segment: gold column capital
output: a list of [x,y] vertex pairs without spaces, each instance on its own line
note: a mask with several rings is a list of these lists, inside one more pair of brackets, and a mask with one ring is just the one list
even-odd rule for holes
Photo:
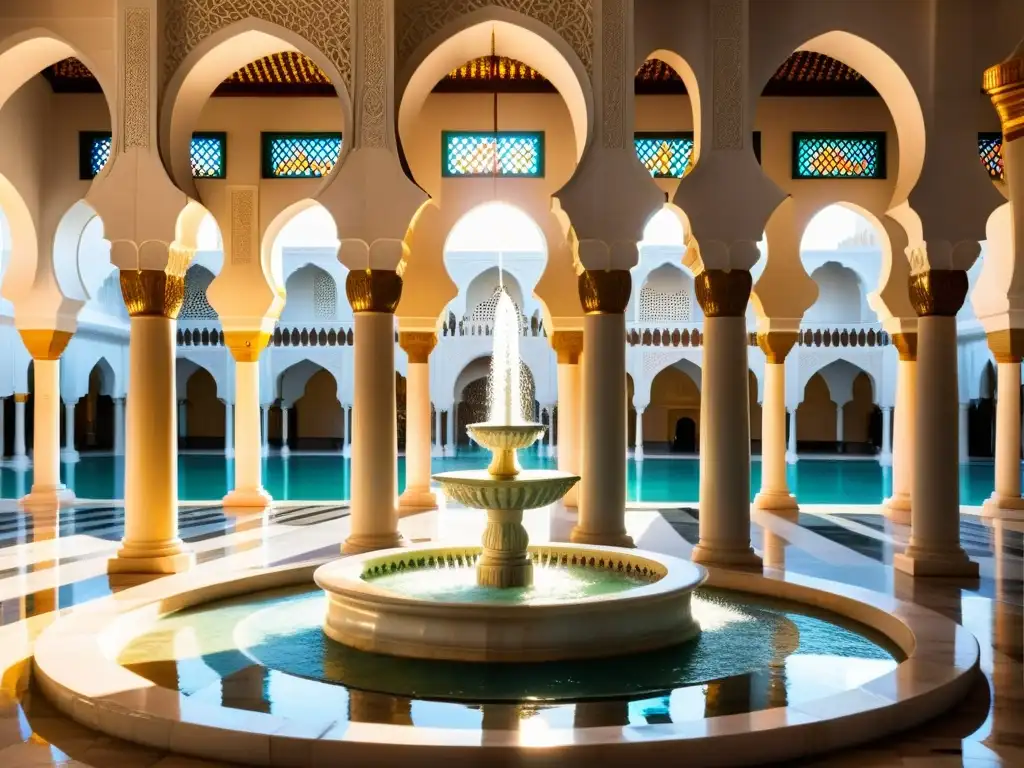
[[1024,57],[1016,56],[989,68],[983,74],[983,86],[999,115],[1005,142],[1009,142],[1024,136]]
[[697,299],[706,317],[744,317],[752,288],[752,277],[749,271],[740,269],[730,270],[711,269],[702,271],[695,278],[695,291]]
[[58,360],[74,334],[70,332],[51,329],[19,329],[19,333],[26,348],[34,360]]
[[403,281],[401,275],[395,271],[367,269],[350,271],[346,280],[346,294],[355,313],[369,312],[394,313],[402,295]]
[[899,360],[907,362],[915,362],[917,354],[917,333],[896,333],[891,336],[892,341],[898,352]]
[[433,332],[413,332],[407,331],[399,333],[399,344],[406,353],[410,364],[424,364],[428,363],[430,355],[437,343],[437,334]]
[[224,331],[224,341],[236,362],[257,362],[262,351],[266,348],[271,336],[271,332],[257,329],[258,330],[244,330]]
[[968,291],[968,279],[966,271],[958,270],[938,270],[932,269],[909,276],[909,295],[911,303],[919,317],[937,316],[954,317],[962,306]]
[[631,275],[628,270],[584,270],[578,277],[578,291],[584,314],[623,314],[628,304],[632,286]]
[[579,358],[583,351],[583,331],[556,331],[551,334],[551,345],[556,353],[558,364],[578,364]]
[[987,334],[988,345],[994,356],[997,363],[1011,363],[1020,364],[1024,356],[1024,328],[1010,328],[991,332]]
[[122,293],[127,310],[131,317],[160,317],[176,319],[183,305],[184,297],[185,280],[183,275],[157,270],[120,270],[120,282]]
[[757,344],[766,355],[766,361],[770,364],[783,364],[787,355],[798,340],[799,333],[795,331],[771,331],[767,332],[758,332],[756,336]]
[[14,403],[27,403],[29,395],[26,393],[14,393]]

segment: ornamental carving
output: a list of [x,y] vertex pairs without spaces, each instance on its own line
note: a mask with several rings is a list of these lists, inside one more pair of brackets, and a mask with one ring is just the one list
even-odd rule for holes
[[123,127],[122,147],[126,151],[133,148],[147,149],[150,143],[150,102],[151,76],[150,9],[136,7],[125,10],[124,96]]
[[404,63],[425,40],[459,17],[485,7],[496,6],[512,10],[540,21],[564,39],[580,59],[588,73],[592,72],[592,51],[593,37],[592,0],[424,0],[420,2],[404,2],[398,14],[396,28],[397,60]]
[[387,144],[386,108],[387,90],[387,47],[389,43],[387,32],[387,18],[384,0],[363,0],[359,6],[359,34],[361,53],[361,96],[358,108],[358,125],[357,140],[360,147],[385,148]]
[[624,0],[605,0],[602,4],[602,27],[601,31],[602,49],[601,74],[602,78],[603,132],[603,146],[610,149],[621,149],[625,147],[625,117],[626,81],[624,72],[626,13],[626,5]]
[[715,0],[712,5],[713,67],[713,148],[729,150],[743,149],[742,78],[743,8],[742,0]]
[[185,58],[202,40],[221,29],[250,16],[278,25],[298,34],[318,48],[337,68],[347,89],[351,84],[349,3],[345,0],[218,0],[169,0],[166,4],[165,29],[166,54],[165,75],[168,79]]
[[255,202],[255,195],[253,189],[231,189],[231,264],[248,264],[252,262],[253,253],[255,222],[254,216]]

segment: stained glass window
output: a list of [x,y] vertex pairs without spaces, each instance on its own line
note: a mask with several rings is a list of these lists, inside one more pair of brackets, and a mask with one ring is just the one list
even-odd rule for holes
[[978,137],[979,156],[991,179],[1000,180],[1004,179],[1004,168],[1001,150],[1003,139],[1001,132],[993,133],[980,133]]
[[442,136],[443,165],[441,174],[446,177],[502,176],[517,177],[544,177],[544,134],[536,132],[512,132],[484,133],[443,131]]
[[688,170],[694,147],[693,133],[656,134],[652,133],[636,133],[634,139],[637,155],[641,162],[654,178],[682,178]]
[[[191,165],[193,177],[220,179],[226,177],[226,133],[195,133],[191,142]],[[112,148],[112,137],[110,132],[81,132],[80,137],[80,178],[85,179],[95,178],[102,170],[110,159]]]
[[881,179],[886,177],[885,156],[885,133],[844,133],[816,134],[794,132],[793,137],[793,179]]
[[338,133],[294,133],[290,134],[264,133],[262,137],[263,145],[263,178],[314,178],[327,176],[339,159],[342,147],[342,135]]

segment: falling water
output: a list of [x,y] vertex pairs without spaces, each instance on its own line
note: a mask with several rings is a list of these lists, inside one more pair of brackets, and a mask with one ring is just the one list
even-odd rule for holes
[[493,424],[510,425],[523,423],[520,370],[519,341],[519,316],[517,308],[506,291],[502,289],[495,309],[494,326],[494,336],[490,378],[490,407],[489,422]]

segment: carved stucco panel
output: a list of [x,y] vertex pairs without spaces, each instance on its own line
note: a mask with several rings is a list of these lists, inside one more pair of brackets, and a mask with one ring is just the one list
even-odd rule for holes
[[169,78],[191,50],[208,36],[233,23],[249,17],[255,17],[291,30],[308,40],[333,62],[338,69],[347,89],[351,84],[350,45],[350,16],[348,0],[166,0],[165,39],[166,45],[165,76]]
[[743,148],[742,68],[743,64],[743,0],[713,0],[712,8],[713,62],[713,149],[735,150]]
[[405,1],[401,3],[396,26],[397,56],[400,67],[424,41],[461,15],[489,6],[497,6],[515,11],[544,23],[565,40],[577,55],[588,72],[592,72],[592,53],[593,35],[592,0],[424,0],[420,2]]
[[147,149],[150,144],[150,101],[151,77],[150,9],[133,7],[125,11],[124,83],[122,125],[122,146],[125,151],[134,148]]
[[231,264],[248,264],[252,262],[254,249],[256,224],[255,217],[255,195],[253,190],[249,188],[231,189],[231,235],[230,252]]
[[384,148],[387,144],[387,112],[386,108],[388,75],[387,70],[387,48],[388,42],[385,0],[362,0],[359,4],[360,77],[362,86],[356,117],[358,125],[357,142],[360,147]]
[[601,29],[602,123],[602,143],[605,148],[620,149],[625,147],[625,110],[626,84],[624,68],[626,23],[626,0],[604,0],[602,4]]

